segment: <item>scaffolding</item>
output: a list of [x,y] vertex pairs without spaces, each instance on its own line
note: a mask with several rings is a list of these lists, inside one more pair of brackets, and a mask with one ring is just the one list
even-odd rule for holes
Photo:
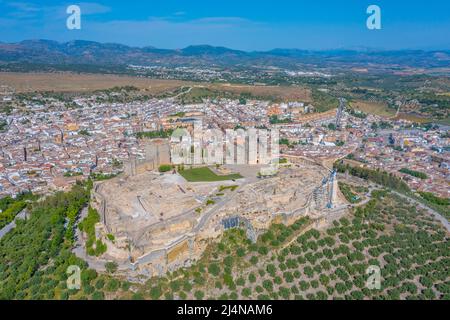
[[328,208],[332,208],[333,206],[335,188],[336,170],[330,172],[329,176],[324,177],[322,181],[321,185],[314,189],[313,194],[313,199],[315,204],[315,208],[319,210],[324,208],[324,207]]
[[237,228],[239,225],[239,217],[228,217],[230,218],[225,218],[222,220],[222,224],[225,230],[231,229],[233,228]]
[[242,224],[245,229],[247,238],[253,243],[256,243],[257,239],[257,233],[250,221],[247,219],[242,217],[234,216],[235,217],[230,217],[222,219],[222,225],[224,228],[224,230],[226,230],[234,228],[238,228]]
[[345,109],[345,104],[346,100],[343,98],[339,98],[339,105],[336,117],[336,124],[335,124],[337,129],[340,129],[341,127],[341,121],[344,109]]
[[331,209],[333,206],[333,198],[335,190],[334,189],[335,186],[334,185],[336,177],[336,170],[333,170],[330,176],[329,183],[329,188],[328,199],[327,208]]

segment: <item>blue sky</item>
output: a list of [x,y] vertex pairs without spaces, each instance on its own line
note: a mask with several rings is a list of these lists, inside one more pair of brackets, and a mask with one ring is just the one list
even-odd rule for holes
[[[77,39],[121,43],[133,46],[153,46],[161,48],[181,48],[189,45],[208,44],[246,50],[265,50],[275,48],[324,49],[365,47],[384,49],[450,49],[450,1],[446,0],[286,0],[211,0],[207,1],[201,0],[117,0],[88,2],[41,0],[16,1],[12,0],[0,0],[0,42],[15,42],[27,39],[50,39],[60,41],[67,41]],[[82,30],[66,30],[66,7],[72,4],[80,5],[82,13]],[[381,7],[382,13],[382,30],[367,30],[366,25],[366,8],[373,3]]]

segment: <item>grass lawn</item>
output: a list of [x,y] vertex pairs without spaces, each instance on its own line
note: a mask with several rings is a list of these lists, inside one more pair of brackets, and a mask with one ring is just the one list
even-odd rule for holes
[[364,112],[367,113],[376,115],[384,117],[391,117],[395,115],[396,111],[393,109],[388,108],[387,104],[383,103],[375,102],[361,101],[357,101],[351,104],[354,108]]
[[190,182],[221,181],[238,179],[243,178],[240,174],[220,175],[216,174],[207,167],[199,167],[201,168],[196,168],[184,170],[179,172],[186,180]]

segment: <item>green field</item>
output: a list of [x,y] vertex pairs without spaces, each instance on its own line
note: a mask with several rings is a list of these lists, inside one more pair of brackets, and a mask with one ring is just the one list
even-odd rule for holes
[[220,175],[215,174],[210,168],[206,167],[199,168],[194,168],[180,171],[179,173],[189,182],[209,182],[220,181],[240,179],[243,178],[240,174]]

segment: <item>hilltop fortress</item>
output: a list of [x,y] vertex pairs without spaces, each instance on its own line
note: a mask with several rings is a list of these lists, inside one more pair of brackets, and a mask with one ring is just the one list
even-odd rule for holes
[[330,171],[321,165],[307,159],[295,158],[282,165],[276,174],[263,178],[260,174],[262,165],[230,165],[214,166],[209,168],[219,177],[225,173],[235,173],[242,177],[235,180],[190,182],[175,170],[162,174],[157,171],[157,165],[170,163],[170,149],[164,140],[158,140],[149,144],[145,160],[138,162],[132,158],[126,173],[113,179],[95,184],[92,203],[101,216],[101,222],[96,225],[96,236],[107,244],[107,251],[100,259],[104,261],[117,261],[120,270],[131,270],[149,275],[161,275],[168,271],[189,265],[200,257],[209,242],[219,237],[225,229],[241,226],[245,228],[249,239],[255,242],[258,235],[268,229],[273,222],[289,225],[304,215],[321,220],[327,213],[339,208],[344,207],[337,196],[337,183]]

